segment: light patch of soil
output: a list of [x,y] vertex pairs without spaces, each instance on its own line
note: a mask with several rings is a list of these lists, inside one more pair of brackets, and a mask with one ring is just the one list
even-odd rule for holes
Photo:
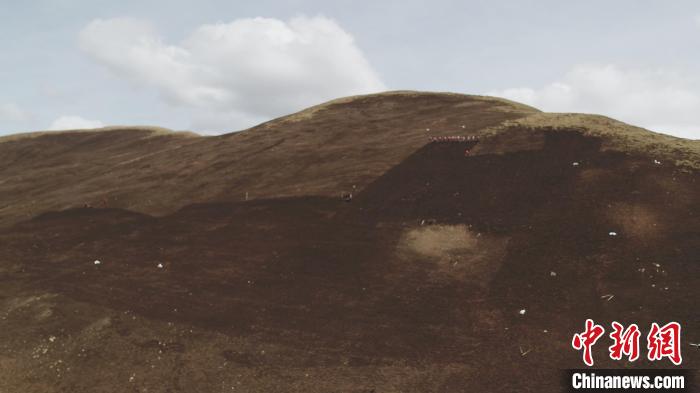
[[664,226],[656,213],[648,207],[640,204],[617,203],[611,207],[610,214],[612,221],[618,224],[625,235],[643,239],[648,239],[654,237],[663,230]]
[[486,288],[492,277],[499,269],[506,252],[507,239],[479,233],[472,231],[465,225],[430,225],[409,229],[404,233],[399,241],[397,252],[402,259],[419,259],[430,262],[432,269],[429,273],[429,277],[434,280],[454,279],[478,284]]

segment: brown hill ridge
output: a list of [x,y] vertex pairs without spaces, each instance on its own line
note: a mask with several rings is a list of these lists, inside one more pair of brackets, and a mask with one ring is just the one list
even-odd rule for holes
[[[429,136],[450,135],[477,135],[492,140],[476,148],[475,154],[521,149],[536,148],[543,138],[536,133],[544,129],[574,129],[604,138],[604,146],[615,150],[642,153],[684,166],[698,167],[699,142],[664,136],[597,116],[545,114],[527,106],[498,98],[445,93],[399,91],[338,99],[260,125],[241,132],[208,137],[151,127],[110,127],[99,130],[25,134],[0,138],[0,227],[32,217],[42,212],[83,206],[116,207],[151,214],[164,214],[193,203],[264,198],[309,195],[335,196],[344,191],[359,190],[427,143]],[[523,126],[534,133],[510,132]]]
[[531,108],[504,101],[463,95],[403,92],[356,97],[334,101],[240,132],[218,136],[200,137],[148,128],[108,129],[99,131],[50,133],[0,140],[0,193],[3,205],[0,209],[0,225],[6,225],[49,210],[59,210],[86,205],[116,207],[153,214],[163,214],[196,202],[243,200],[247,192],[251,199],[306,195],[337,195],[344,190],[363,187],[426,143],[428,135],[447,133],[467,134],[534,112]]

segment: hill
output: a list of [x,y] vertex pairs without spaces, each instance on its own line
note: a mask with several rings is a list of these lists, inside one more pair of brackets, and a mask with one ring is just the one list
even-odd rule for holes
[[250,199],[307,195],[336,196],[355,187],[361,188],[425,144],[429,135],[455,133],[464,135],[536,112],[534,109],[510,102],[475,96],[405,92],[394,92],[333,101],[244,131],[213,137],[194,137],[190,134],[166,132],[162,129],[132,128],[92,131],[31,134],[0,139],[0,193],[4,206],[0,206],[0,227],[51,210],[60,210],[87,205],[120,208],[151,214],[165,214],[192,203],[212,201],[242,201],[247,193]]
[[[7,227],[0,232],[3,326],[0,330],[0,379],[9,391],[131,391],[430,392],[561,392],[560,369],[582,367],[580,354],[571,349],[571,337],[588,317],[607,327],[612,319],[646,328],[651,322],[680,321],[684,328],[683,368],[698,368],[700,356],[688,343],[698,342],[700,324],[695,307],[700,290],[700,224],[696,209],[700,192],[695,142],[663,136],[597,116],[544,114],[516,104],[483,97],[402,92],[337,100],[233,135],[198,137],[144,130],[84,132],[14,138],[11,150],[16,158],[4,170],[21,177],[21,168],[35,175],[2,190],[8,201],[35,198],[36,214],[25,219],[16,213],[3,216]],[[629,367],[607,358],[607,345],[598,344],[594,353],[597,367]],[[479,137],[453,142],[429,142],[428,136],[458,135]],[[634,368],[668,367],[668,363],[639,360]],[[88,208],[70,200],[81,195],[95,195]],[[53,165],[29,160],[25,154],[39,154]],[[355,191],[351,203],[341,200],[340,191]],[[158,204],[138,204],[155,195],[166,199]],[[57,170],[62,165],[73,168],[72,177]],[[100,195],[109,195],[106,206],[98,206]]]

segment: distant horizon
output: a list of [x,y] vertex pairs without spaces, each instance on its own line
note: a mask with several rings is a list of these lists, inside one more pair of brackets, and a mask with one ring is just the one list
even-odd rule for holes
[[688,0],[673,2],[621,0],[613,3],[597,0],[580,4],[545,0],[534,2],[472,0],[458,3],[440,0],[426,4],[415,0],[398,3],[385,0],[361,7],[356,4],[303,0],[293,3],[263,0],[254,3],[155,1],[146,5],[134,0],[112,3],[105,0],[65,2],[42,1],[6,4],[0,31],[7,39],[0,42],[4,60],[0,66],[0,135],[49,130],[97,128],[109,124],[154,124],[165,128],[214,134],[238,131],[337,97],[391,90],[443,91],[503,97],[550,112],[570,112],[599,114],[654,131],[694,139],[700,139],[700,57],[695,49],[700,38],[700,4]]
[[[159,130],[176,133],[189,133],[204,137],[222,135],[244,131],[248,129],[256,127],[267,122],[275,120],[295,113],[302,112],[315,106],[350,97],[376,95],[389,93],[406,92],[410,92],[432,94],[457,94],[471,96],[480,96],[508,100],[519,104],[528,105],[508,98],[476,94],[459,93],[444,91],[395,90],[387,90],[382,92],[339,97],[328,100],[302,109],[298,111],[281,115],[272,119],[265,120],[249,127],[237,130],[231,130],[214,133],[208,133],[199,131],[195,129],[174,129],[165,127],[155,124],[106,124],[99,127],[89,128],[82,128],[59,130],[39,130],[21,131],[5,134],[0,134],[0,139],[6,137],[19,136],[27,134],[42,134],[54,132],[90,132],[88,131],[131,129],[151,129],[155,131]],[[648,131],[662,134],[693,141],[700,140],[700,137],[696,138],[686,138],[682,136],[678,136],[656,130],[647,129],[635,124],[623,122],[632,126],[642,128]],[[552,112],[544,111],[534,106],[532,107],[544,113],[583,114],[588,115],[609,117],[617,121],[623,121],[611,117],[595,113],[577,112]]]

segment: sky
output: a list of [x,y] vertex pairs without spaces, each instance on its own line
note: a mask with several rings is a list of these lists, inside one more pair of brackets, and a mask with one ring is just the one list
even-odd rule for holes
[[420,90],[496,95],[529,104],[546,111],[597,113],[660,132],[700,140],[700,2],[648,0],[530,1],[377,0],[372,2],[315,0],[257,1],[37,0],[23,2],[0,0],[0,135],[26,131],[92,128],[110,125],[153,125],[208,134],[231,132],[338,97],[390,90]]

